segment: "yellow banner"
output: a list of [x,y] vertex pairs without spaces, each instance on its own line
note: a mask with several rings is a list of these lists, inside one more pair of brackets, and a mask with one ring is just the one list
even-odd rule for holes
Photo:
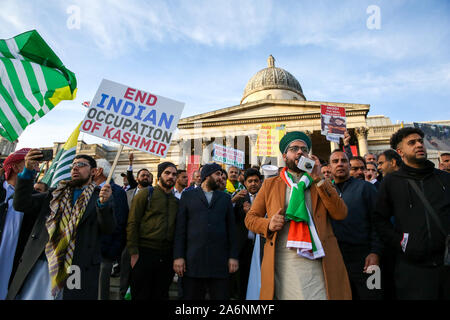
[[279,143],[281,138],[285,135],[286,130],[284,124],[265,124],[260,127],[258,134],[255,151],[257,156],[277,157],[279,151]]

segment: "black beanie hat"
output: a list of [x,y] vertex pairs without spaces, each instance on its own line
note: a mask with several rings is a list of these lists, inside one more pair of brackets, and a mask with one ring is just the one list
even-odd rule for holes
[[157,168],[157,178],[159,179],[164,171],[167,167],[173,167],[177,170],[176,165],[170,162],[162,162],[164,163],[160,163]]
[[212,174],[217,171],[221,171],[222,169],[222,168],[219,164],[215,163],[208,163],[210,164],[206,164],[202,167],[201,174],[201,181],[203,182],[206,178]]

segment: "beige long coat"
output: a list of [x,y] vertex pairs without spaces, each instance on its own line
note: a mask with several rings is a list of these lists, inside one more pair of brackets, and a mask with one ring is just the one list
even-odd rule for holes
[[[352,299],[351,290],[347,272],[337,241],[334,235],[330,221],[330,217],[336,220],[342,220],[346,218],[347,214],[347,208],[344,202],[338,195],[330,181],[326,180],[319,186],[314,184],[310,187],[312,203],[312,213],[315,225],[320,239],[325,252],[325,257],[322,258],[322,263],[328,300],[339,300]],[[286,211],[285,202],[286,184],[279,176],[265,180],[252,205],[250,211],[246,214],[245,223],[248,229],[266,238],[264,253],[261,269],[261,283],[260,300],[272,300],[274,296],[275,246],[277,239],[277,232],[273,233],[268,237],[270,218],[282,207],[282,215]],[[264,217],[267,212],[268,218]]]

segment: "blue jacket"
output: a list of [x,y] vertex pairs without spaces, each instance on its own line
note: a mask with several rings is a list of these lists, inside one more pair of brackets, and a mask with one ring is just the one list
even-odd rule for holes
[[126,241],[126,228],[128,217],[128,213],[129,211],[126,193],[121,187],[113,182],[111,182],[113,203],[114,212],[117,224],[115,229],[112,234],[106,235],[102,235],[101,242],[101,251],[102,257],[107,258],[113,260],[120,260],[121,253],[125,247]]
[[332,220],[331,221],[335,235],[340,243],[368,248],[369,253],[374,253],[381,255],[383,249],[383,245],[379,238],[371,221],[371,216],[372,212],[375,208],[377,195],[377,191],[374,185],[369,182],[350,177],[347,181],[334,185],[338,193],[344,201],[348,209],[348,214],[346,219],[338,221]]
[[228,269],[228,258],[238,259],[235,230],[235,221],[233,209],[231,201],[231,197],[227,194],[218,190],[214,191],[211,201],[209,205],[202,188],[196,188],[190,191],[184,191],[181,197],[177,215],[174,246],[174,259],[180,258],[184,258],[186,263],[186,276],[198,278],[226,278],[229,276]]

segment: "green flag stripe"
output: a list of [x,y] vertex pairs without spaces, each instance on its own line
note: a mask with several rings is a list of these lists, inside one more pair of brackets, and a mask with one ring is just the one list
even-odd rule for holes
[[69,85],[66,78],[56,69],[54,69],[43,66],[42,68],[44,77],[48,88],[52,88],[51,92],[54,92],[54,88],[55,89],[61,88]]
[[62,171],[60,170],[56,173],[53,176],[52,183],[56,180],[61,180],[63,176],[66,177],[68,173],[70,177],[70,172],[71,170],[67,167],[62,170]]
[[54,176],[58,176],[61,171],[68,170],[70,171],[69,167],[73,160],[74,156],[71,157],[63,160],[63,162],[60,161],[60,162],[56,168],[55,167],[55,171]]
[[[5,40],[0,40],[0,93],[2,101],[1,108],[10,110],[2,110],[0,117],[0,134],[11,141],[19,136],[28,125],[34,123],[55,107],[60,100],[51,98],[58,89],[69,87],[73,94],[77,84],[75,74],[66,68],[61,61],[35,29]],[[63,99],[74,99],[73,95],[64,95]]]
[[[68,150],[61,149],[57,154],[45,176],[41,179],[46,183],[51,186],[56,186],[57,182],[68,177],[70,178],[70,172],[69,165],[71,164],[76,153],[76,149],[75,147]],[[69,176],[67,176],[67,172],[69,172]]]
[[5,100],[5,104],[2,105],[7,105],[10,107],[8,108],[4,108],[3,110],[9,121],[15,129],[16,132],[20,130],[20,132],[16,134],[20,134],[23,131],[26,126],[22,126],[22,123],[19,121],[18,116],[23,119],[20,115],[16,108],[12,99],[2,82],[0,82],[0,94],[3,98]]
[[35,63],[31,63],[31,66],[33,70],[40,89],[40,92],[44,92],[44,96],[45,106],[50,110],[55,106],[49,101],[48,96],[49,98],[48,92],[48,88],[43,74],[42,67],[39,65]]
[[[14,84],[15,80],[18,80],[13,67],[10,60],[1,58],[0,61],[0,75],[5,71],[8,76],[1,78],[4,86],[15,105],[15,113],[13,109],[13,111],[17,119],[21,125],[23,129],[28,125],[28,123],[32,118],[32,116],[28,110],[26,109],[18,98],[16,94],[14,86],[20,86],[20,81],[18,84]],[[10,79],[15,76],[17,79]]]
[[[11,111],[9,108],[11,107],[9,103],[4,99],[1,93],[1,88],[0,89],[0,105],[9,106],[4,108],[0,108],[0,122],[1,124],[4,128],[4,130],[2,129],[1,135],[11,141],[15,141],[18,137],[17,131],[23,130],[22,129],[15,119],[15,117],[10,115],[10,117],[12,121],[9,120],[8,116]],[[13,126],[18,126],[16,127]],[[1,86],[1,82],[0,85]]]
[[[26,105],[28,110],[32,116],[35,116],[40,109],[41,111],[41,107],[38,100],[37,100],[32,91],[28,77],[23,66],[22,61],[16,60],[10,60],[18,77],[20,84],[19,88],[17,88],[17,92],[23,95],[24,104]],[[31,110],[28,109],[31,108]]]
[[[43,67],[34,63],[31,64],[36,66],[32,68],[34,69],[36,77],[39,74],[41,77],[42,81],[38,82],[40,86],[45,83],[45,86],[41,87],[46,89],[40,92],[45,92],[46,94],[44,113],[42,116],[53,108],[54,106],[49,99],[53,94],[55,90],[48,90],[48,86],[49,87],[59,88],[67,85],[67,81],[63,75],[58,71],[54,69],[46,67]],[[12,39],[5,40],[6,46],[9,50],[9,54],[19,59],[24,59],[24,57],[19,54],[18,51],[16,40]],[[34,122],[40,118],[35,116],[30,123]]]
[[69,172],[64,175],[62,175],[53,179],[51,185],[52,187],[56,187],[59,182],[63,180],[70,180],[71,176],[70,171],[67,171]]
[[27,117],[26,110],[28,112],[32,120],[40,108],[39,102],[35,98],[31,91],[30,85],[27,77],[20,60],[8,60],[3,62],[7,70],[9,75],[9,79],[13,87],[15,95],[25,109],[22,114],[26,119]]
[[64,159],[69,158],[71,158],[76,155],[74,154],[76,153],[75,148],[72,148],[68,150],[61,149],[60,151],[61,153],[59,158],[58,160],[60,164],[61,162],[62,161],[67,161]]
[[44,106],[44,99],[42,94],[38,83],[33,69],[30,62],[26,61],[21,61],[23,69],[24,70],[28,80],[29,85],[31,92],[34,96],[40,107],[41,110]]
[[5,40],[0,40],[0,51],[5,58],[8,58],[13,59],[14,57],[10,52]]
[[22,65],[27,77],[29,85],[30,85],[31,94],[33,95],[40,107],[38,111],[38,115],[39,117],[43,117],[46,113],[50,111],[48,107],[46,106],[44,102],[44,98],[42,94],[35,74],[30,62],[26,61],[21,61]]
[[11,55],[13,55],[15,59],[23,60],[25,58],[19,53],[19,49],[16,42],[14,38],[10,39],[4,40],[9,50]]

